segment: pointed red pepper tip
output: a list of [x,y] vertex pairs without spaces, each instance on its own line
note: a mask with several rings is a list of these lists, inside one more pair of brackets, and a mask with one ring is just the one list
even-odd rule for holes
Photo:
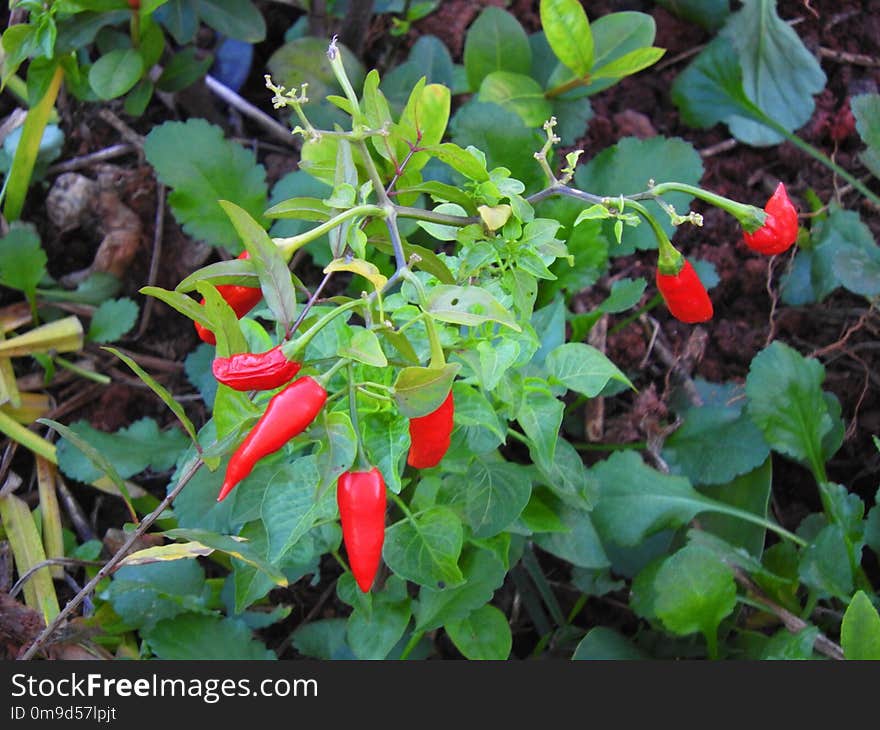
[[797,238],[798,232],[797,210],[791,201],[783,183],[780,182],[775,191],[765,206],[766,219],[764,225],[753,233],[744,232],[743,239],[748,248],[764,255],[774,255],[784,252],[793,245]]

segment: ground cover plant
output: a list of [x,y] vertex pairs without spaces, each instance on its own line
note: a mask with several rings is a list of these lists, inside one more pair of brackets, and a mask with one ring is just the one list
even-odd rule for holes
[[4,113],[0,429],[6,438],[0,473],[1,635],[7,657],[187,659],[880,659],[877,354],[880,234],[880,5],[875,2],[425,2],[66,1],[13,3],[3,41]]

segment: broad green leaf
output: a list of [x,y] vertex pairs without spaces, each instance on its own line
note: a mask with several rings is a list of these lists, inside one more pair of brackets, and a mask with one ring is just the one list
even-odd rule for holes
[[199,15],[204,22],[224,36],[251,43],[258,43],[264,40],[266,35],[266,26],[261,11],[249,0],[199,0],[198,9]]
[[142,76],[144,71],[143,58],[137,50],[129,48],[113,50],[100,57],[91,67],[89,71],[89,81],[92,88],[100,99],[107,100],[119,97],[132,89]]
[[264,168],[256,163],[253,153],[234,142],[224,139],[222,130],[200,119],[191,119],[184,123],[169,122],[153,128],[145,141],[144,149],[147,159],[153,166],[160,181],[172,188],[168,200],[174,214],[186,232],[194,237],[226,248],[234,253],[241,251],[240,238],[218,201],[226,200],[240,207],[259,222],[265,208],[267,193]]
[[686,479],[662,474],[648,467],[636,452],[617,452],[605,461],[599,463],[590,470],[600,484],[600,496],[591,515],[601,537],[624,546],[636,545],[649,535],[667,528],[677,528],[691,520],[696,514],[711,508],[712,502],[695,491]]
[[533,78],[527,75],[505,71],[494,71],[484,78],[480,87],[478,97],[481,101],[494,103],[519,115],[526,125],[532,127],[539,127],[553,114],[550,102],[545,99],[543,89]]
[[533,535],[534,542],[544,550],[576,566],[591,569],[601,569],[611,565],[593,523],[590,512],[562,502],[557,509],[557,514],[568,529],[566,532],[558,532]]
[[818,627],[808,626],[794,634],[785,629],[781,629],[767,642],[758,658],[762,660],[780,660],[784,661],[799,660],[807,660],[813,658],[813,649],[816,639],[820,633]]
[[316,500],[316,491],[320,478],[316,456],[300,458],[290,464],[281,465],[269,482],[264,494],[261,506],[261,517],[266,527],[269,545],[268,558],[270,562],[277,562],[313,525],[317,517],[318,507]]
[[409,367],[401,369],[394,385],[394,399],[401,413],[408,418],[420,417],[433,412],[444,402],[457,373],[461,366],[457,363],[450,363],[441,368],[419,367]]
[[573,660],[645,660],[651,658],[635,646],[631,641],[614,630],[603,626],[597,626],[590,630],[577,646],[572,657]]
[[[599,194],[611,196],[631,194],[643,191],[647,188],[646,170],[650,170],[650,176],[657,182],[676,181],[698,186],[703,170],[701,159],[691,144],[681,139],[658,137],[642,140],[629,137],[604,150],[578,169],[574,178],[579,188]],[[633,228],[627,228],[621,245],[612,244],[610,248],[611,255],[628,255],[636,249],[653,249],[658,245],[650,226],[644,224]],[[676,232],[667,215],[653,202],[643,203],[669,236]],[[682,214],[687,213],[692,197],[683,193],[664,194],[664,200]],[[610,220],[603,223],[606,239],[612,240]]]
[[0,284],[23,292],[30,302],[34,299],[37,286],[46,274],[47,255],[41,246],[39,234],[33,226],[16,221],[12,223],[6,236],[0,238]]
[[576,0],[541,0],[540,5],[541,24],[549,45],[559,60],[578,77],[583,77],[590,73],[594,64],[594,42],[588,19],[581,3]]
[[192,559],[123,567],[115,572],[109,587],[103,595],[125,624],[144,630],[148,630],[165,619],[172,619],[190,611],[205,611],[207,598],[204,572],[198,563]]
[[276,655],[257,640],[244,622],[219,616],[188,613],[159,623],[145,633],[145,639],[152,652],[158,657],[165,660],[199,660],[206,661],[245,660],[276,660]]
[[[444,136],[449,118],[451,99],[451,94],[448,87],[438,84],[425,85],[424,80],[420,79],[413,90],[397,124],[391,128],[389,143],[395,150],[396,160],[404,160],[412,150],[412,145],[429,147],[439,144]],[[427,151],[417,151],[411,156],[407,165],[407,171],[410,175],[422,169],[431,157]]]
[[468,485],[463,494],[465,520],[476,538],[491,537],[508,528],[519,516],[529,501],[532,485],[528,472],[523,466],[505,461],[485,461],[478,458],[472,461],[463,482]]
[[[722,32],[733,44],[737,50],[742,73],[743,88],[747,97],[767,115],[789,131],[799,128],[809,120],[814,110],[813,95],[817,94],[825,87],[826,77],[818,61],[806,47],[794,29],[779,17],[775,0],[744,0],[742,9],[728,17]],[[740,140],[753,145],[777,144],[783,139],[778,133],[755,121],[734,118],[727,121],[732,134]]]
[[717,31],[723,24],[730,12],[730,0],[658,0],[658,4],[687,21],[699,24],[708,31]]
[[512,646],[512,636],[507,617],[497,608],[491,605],[486,605],[472,612],[467,618],[447,623],[444,628],[457,649],[467,658],[473,660],[504,660],[509,657]]
[[819,224],[812,236],[814,245],[812,250],[798,253],[798,258],[805,254],[810,262],[810,279],[817,300],[821,301],[840,285],[854,293],[870,297],[880,295],[880,251],[870,230],[856,211],[844,210],[836,205],[832,205],[829,216]]
[[321,199],[308,197],[297,197],[282,201],[268,209],[265,213],[265,217],[279,219],[295,219],[309,221],[323,222],[327,220],[333,215],[333,211]]
[[609,295],[604,301],[599,304],[598,309],[606,313],[620,313],[636,305],[640,300],[648,284],[644,278],[640,277],[636,279],[622,279],[615,281],[611,288]]
[[479,355],[479,371],[480,383],[484,391],[493,393],[499,382],[515,363],[520,353],[520,346],[515,340],[507,338],[493,341],[484,340],[479,343],[476,348]]
[[261,558],[252,548],[247,540],[240,537],[222,535],[206,530],[177,528],[165,531],[165,536],[174,539],[191,540],[190,545],[198,545],[222,552],[261,571],[275,584],[283,587],[287,587],[287,581],[282,573],[278,569]]
[[394,492],[399,493],[403,486],[401,479],[402,463],[410,444],[407,419],[385,410],[376,413],[366,414],[359,418],[362,442],[371,463],[378,467],[383,475],[386,486]]
[[591,398],[596,397],[612,379],[619,381],[629,386],[634,387],[627,377],[602,353],[592,346],[583,343],[575,342],[562,345],[550,352],[546,360],[545,366],[549,374],[568,388]]
[[428,587],[422,587],[413,611],[418,631],[431,631],[449,622],[462,619],[481,606],[489,602],[497,589],[502,585],[507,571],[505,565],[494,551],[469,545],[462,552],[460,563],[464,581],[460,586],[440,590]]
[[825,526],[802,552],[799,567],[799,577],[802,583],[819,592],[821,595],[835,597],[845,602],[849,600],[853,590],[853,572],[850,560],[850,550],[843,529],[837,524]]
[[111,342],[119,339],[133,327],[137,319],[138,313],[138,305],[128,297],[119,299],[110,299],[103,302],[93,314],[87,337],[90,341],[102,343]]
[[851,97],[851,107],[856,123],[856,127],[863,141],[867,145],[867,149],[860,155],[861,160],[876,177],[880,178],[880,94],[874,93],[866,93]]
[[356,608],[349,617],[346,631],[347,641],[357,659],[364,660],[381,660],[385,659],[403,635],[411,617],[410,602],[408,598],[402,601],[393,601],[383,593],[374,594],[372,610],[367,611]]
[[468,29],[465,39],[463,55],[464,64],[470,89],[474,91],[478,90],[483,79],[492,72],[503,70],[525,74],[529,72],[531,61],[531,51],[526,33],[513,15],[497,7],[490,6],[485,8]]
[[487,290],[474,286],[468,287],[445,285],[440,285],[432,288],[429,294],[426,309],[434,318],[440,321],[469,326],[475,326],[492,321],[503,325],[517,332],[522,331],[509,312]]
[[855,594],[844,615],[841,628],[841,644],[846,660],[880,660],[880,616],[868,597],[861,589]]
[[348,619],[340,618],[330,618],[310,622],[299,626],[294,633],[292,642],[297,651],[306,656],[324,660],[343,659],[355,659],[347,643],[346,636]]
[[756,355],[752,361],[746,383],[746,391],[748,398],[747,412],[774,450],[807,464],[816,475],[824,475],[824,458],[821,439],[835,426],[821,388],[826,371],[818,360],[805,358],[792,348],[777,340]]
[[162,73],[156,82],[158,88],[169,93],[180,92],[187,88],[203,77],[209,70],[214,60],[213,56],[199,57],[195,46],[188,46],[171,56],[170,60],[165,64]]
[[542,472],[543,478],[541,482],[550,489],[561,499],[572,506],[587,509],[592,507],[597,497],[598,487],[589,474],[579,453],[568,441],[561,437],[557,441],[552,467],[549,472]]
[[669,630],[682,636],[700,631],[705,636],[712,656],[716,653],[718,625],[736,606],[736,586],[732,570],[709,551],[697,546],[690,545],[683,548],[663,562],[654,578],[653,585],[655,593],[654,608],[658,617]]
[[506,432],[495,409],[482,392],[471,386],[457,381],[454,386],[455,414],[455,422],[466,431],[471,428],[484,428],[491,432],[497,439],[496,446],[505,440]]
[[322,414],[312,427],[314,437],[320,445],[320,450],[317,455],[317,466],[321,476],[318,488],[319,493],[334,484],[341,474],[350,469],[354,463],[357,455],[357,438],[348,413],[337,411],[330,412],[322,411]]
[[354,332],[348,344],[339,350],[339,355],[375,367],[386,367],[388,363],[377,336],[373,331],[360,327],[355,327]]
[[679,109],[683,121],[691,127],[707,128],[719,123],[741,118],[759,122],[766,120],[766,116],[747,96],[743,86],[743,77],[736,50],[727,36],[719,35],[709,43],[685,71],[676,78],[671,91],[672,100]]
[[[489,180],[489,175],[487,171],[485,162],[469,151],[450,142],[424,148],[430,154],[448,165],[469,179],[479,182],[485,182]],[[458,201],[459,205],[464,204],[473,206],[473,202]]]
[[462,546],[463,535],[461,523],[455,513],[444,507],[434,507],[410,519],[406,518],[386,529],[383,556],[386,565],[395,573],[401,577],[427,587],[443,589],[461,584],[464,579],[457,563]]
[[534,533],[551,533],[565,532],[569,530],[559,517],[555,508],[556,500],[544,492],[543,487],[532,491],[530,499],[520,516],[521,523],[530,531]]
[[528,387],[525,392],[516,415],[516,418],[529,440],[532,459],[545,472],[552,471],[556,445],[563,418],[564,404],[547,389],[542,387]]
[[665,49],[651,46],[634,50],[594,70],[591,75],[591,79],[619,79],[636,73],[656,63],[665,53]]
[[[772,462],[767,458],[762,465],[750,472],[739,475],[728,483],[717,487],[703,489],[704,493],[713,497],[719,501],[762,517],[767,517],[772,481]],[[764,548],[766,528],[724,514],[703,514],[700,519],[702,528],[722,538],[732,545],[743,548],[753,556],[760,557]],[[714,453],[721,451],[712,449]]]
[[688,477],[694,484],[724,484],[741,475],[753,470],[767,459],[769,448],[761,433],[743,409],[743,402],[730,406],[712,405],[690,408],[684,413],[682,425],[664,442],[663,455],[673,473]]

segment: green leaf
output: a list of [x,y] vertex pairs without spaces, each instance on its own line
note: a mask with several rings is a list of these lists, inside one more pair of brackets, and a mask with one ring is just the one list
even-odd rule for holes
[[250,43],[258,43],[264,40],[266,35],[266,26],[261,11],[249,0],[199,0],[198,11],[201,18],[208,25],[221,34],[225,36]]
[[665,49],[651,46],[634,50],[602,66],[595,69],[591,75],[591,79],[597,80],[602,79],[612,79],[617,80],[626,76],[635,74],[656,63],[665,53]]
[[583,77],[590,73],[594,64],[594,47],[593,38],[588,19],[581,3],[576,0],[541,0],[540,5],[541,25],[551,48],[559,60],[578,77]]
[[824,526],[802,553],[798,573],[801,582],[817,591],[822,595],[831,596],[848,602],[853,590],[853,573],[847,540],[842,528],[837,524]]
[[645,465],[639,455],[631,451],[617,453],[593,467],[592,472],[600,486],[600,496],[592,514],[596,527],[603,538],[624,546],[637,545],[649,535],[667,528],[676,528],[687,523],[698,513],[710,508],[711,501],[697,493],[686,479],[662,474]]
[[529,500],[532,489],[531,480],[527,471],[523,466],[504,461],[485,461],[478,458],[472,461],[464,478],[467,488],[464,492],[464,514],[465,520],[476,538],[491,537],[506,529],[519,517]]
[[286,330],[290,327],[296,317],[296,294],[288,267],[278,248],[269,237],[265,229],[244,210],[235,204],[222,199],[219,203],[228,216],[250,255],[250,259],[259,277],[263,295],[277,322]]
[[411,614],[409,599],[393,602],[384,591],[373,595],[372,610],[354,609],[348,620],[346,635],[348,643],[357,659],[364,660],[381,660],[385,659],[403,635],[409,622]]
[[730,0],[658,0],[658,4],[680,17],[686,20],[700,25],[707,30],[713,32],[720,28],[730,13]]
[[861,160],[876,177],[880,178],[880,94],[874,93],[867,93],[851,97],[851,107],[856,123],[856,127],[863,141],[867,145],[867,149],[860,155]]
[[513,15],[499,8],[491,6],[485,8],[469,28],[465,37],[463,59],[470,90],[477,91],[486,76],[494,71],[508,71],[525,74],[529,73],[531,62],[531,51],[526,33]]
[[133,88],[140,79],[144,71],[143,59],[137,50],[129,48],[113,50],[99,58],[91,67],[89,71],[89,81],[92,88],[100,99],[107,100],[121,96]]
[[736,604],[736,586],[732,570],[711,552],[698,546],[688,545],[664,561],[655,575],[653,583],[655,594],[654,608],[658,617],[669,630],[682,636],[699,631],[705,635],[712,656],[716,654],[717,628],[721,621],[732,612]]
[[742,72],[735,48],[727,37],[720,35],[709,43],[685,71],[678,76],[672,86],[671,95],[673,101],[680,111],[682,119],[689,127],[708,128],[718,123],[740,118],[761,122],[766,120],[766,116],[747,96],[744,90]]
[[542,387],[528,387],[525,392],[516,415],[517,420],[530,441],[530,453],[534,462],[545,472],[552,471],[556,445],[563,418],[564,404],[547,389]]
[[196,561],[185,560],[121,567],[113,575],[113,579],[104,596],[122,620],[129,626],[147,630],[166,619],[172,619],[190,611],[206,610],[206,589],[204,571]]
[[[268,542],[267,558],[271,562],[277,562],[307,532],[311,529],[317,519],[319,505],[316,501],[316,489],[319,483],[320,475],[318,471],[316,456],[307,456],[298,459],[291,464],[280,464],[266,487],[261,505],[261,517],[266,527]],[[243,485],[237,487],[240,491]]]
[[341,474],[350,469],[354,463],[357,455],[357,438],[348,413],[336,411],[329,413],[325,410],[313,426],[313,436],[320,445],[317,464],[321,477],[318,487],[319,493],[334,484]]
[[213,56],[199,57],[195,46],[187,46],[179,52],[174,54],[164,66],[162,73],[155,84],[160,90],[172,93],[182,91],[190,86],[205,75],[211,67],[214,60]]
[[407,420],[389,411],[381,411],[377,413],[367,414],[359,418],[362,443],[373,464],[379,468],[383,475],[387,487],[396,493],[400,492],[403,485],[401,481],[401,463],[410,445]]
[[517,332],[522,331],[509,312],[487,290],[474,286],[467,287],[446,285],[439,285],[431,288],[425,308],[436,320],[469,326],[475,326],[492,321],[497,322]]
[[505,71],[494,71],[486,76],[481,83],[478,97],[481,101],[494,103],[519,115],[525,124],[530,127],[539,127],[553,114],[550,102],[545,99],[543,89],[533,78],[527,75]]
[[846,660],[880,660],[880,616],[868,597],[861,589],[855,594],[844,615],[841,628],[841,644]]
[[847,211],[833,204],[829,215],[817,228],[812,236],[814,245],[812,251],[802,253],[809,254],[811,283],[817,300],[821,301],[840,285],[854,293],[870,297],[880,295],[880,251],[870,230],[856,211]]
[[[479,182],[485,182],[489,180],[489,175],[487,171],[485,161],[476,155],[471,153],[470,148],[464,149],[453,143],[448,142],[424,148],[430,154],[448,165],[469,179]],[[459,200],[459,206],[463,203],[473,207],[473,203],[469,198],[467,202]]]
[[752,361],[746,383],[746,392],[749,400],[747,408],[748,413],[773,449],[792,458],[807,463],[820,480],[824,480],[824,458],[821,439],[835,426],[821,388],[826,373],[823,365],[815,359],[808,359],[784,343],[776,341],[756,355]]
[[133,327],[137,319],[138,313],[138,306],[134,301],[128,298],[105,300],[93,314],[87,337],[90,341],[101,343],[111,342],[119,339]]
[[[188,440],[178,428],[160,431],[155,420],[144,417],[112,434],[98,431],[85,421],[77,421],[69,426],[70,430],[89,444],[108,460],[123,479],[129,478],[149,467],[160,472],[171,468],[180,453],[188,444]],[[68,477],[87,483],[95,480],[101,475],[100,471],[90,464],[65,438],[58,443],[59,466]]]
[[203,308],[211,324],[210,328],[216,337],[216,355],[222,357],[228,357],[235,354],[247,351],[248,347],[237,316],[230,305],[213,284],[206,281],[197,282],[196,289],[203,296],[204,304]]
[[591,569],[599,569],[608,567],[610,563],[591,518],[591,514],[584,510],[562,502],[555,510],[568,531],[533,535],[534,542],[544,550],[576,566]]
[[580,508],[591,508],[597,496],[597,485],[588,473],[580,455],[574,447],[566,440],[560,437],[557,442],[552,465],[550,472],[541,472],[543,478],[541,482],[550,489],[561,499],[571,505]]
[[[658,184],[664,181],[676,181],[698,186],[704,169],[699,155],[690,143],[678,138],[658,137],[642,140],[629,137],[604,150],[578,169],[575,178],[578,188],[609,196],[626,195],[644,191],[647,186],[646,176],[654,179]],[[613,255],[627,255],[638,249],[652,249],[657,247],[656,238],[648,225],[640,225],[634,228],[627,228],[622,245],[611,245],[610,250]],[[645,206],[669,236],[673,236],[675,232],[668,215],[652,201],[645,201]],[[681,213],[688,210],[692,197],[683,193],[664,194],[664,200]],[[606,238],[612,241],[610,220],[602,224]]]
[[462,552],[460,566],[465,581],[459,586],[440,590],[428,587],[421,587],[418,601],[413,605],[417,631],[431,631],[449,622],[462,619],[478,608],[491,600],[494,593],[503,583],[507,570],[505,564],[495,551],[470,545]]
[[220,206],[219,201],[226,200],[236,204],[259,222],[266,205],[267,192],[264,168],[256,163],[253,153],[241,146],[223,138],[223,130],[200,119],[191,119],[184,123],[167,122],[153,129],[146,138],[144,149],[147,159],[154,167],[159,180],[173,189],[167,198],[175,216],[189,235],[226,248],[235,254],[241,250],[240,240],[233,225]]
[[[779,17],[775,0],[743,0],[743,8],[729,17],[722,32],[733,44],[737,50],[742,73],[742,83],[746,96],[771,118],[790,132],[809,121],[814,109],[813,95],[820,93],[825,86],[826,77],[818,61],[806,47],[794,29]],[[735,118],[727,120],[732,134],[740,140],[753,145],[778,144],[784,137],[755,121]]]
[[399,373],[394,385],[394,398],[400,412],[408,418],[420,417],[433,412],[443,403],[461,366],[457,363],[450,363],[441,368],[422,367],[418,366],[403,368]]
[[640,277],[636,279],[625,278],[615,281],[611,288],[609,295],[604,301],[599,304],[598,309],[605,313],[620,313],[636,305],[640,300],[648,284],[644,278]]
[[[739,475],[727,484],[711,489],[704,489],[705,493],[724,503],[762,517],[767,518],[772,482],[772,462],[767,458],[764,463],[753,471]],[[753,556],[760,557],[764,548],[766,528],[724,514],[705,514],[700,517],[702,528],[722,538],[732,545],[744,548]]]
[[[278,219],[294,219],[308,221],[324,222],[332,216],[333,212],[321,199],[306,197],[298,197],[284,200],[268,209],[265,213],[266,217]],[[273,190],[273,197],[276,191]]]
[[163,660],[201,660],[206,661],[245,660],[277,660],[276,654],[256,640],[248,626],[242,621],[210,615],[186,614],[159,623],[145,634],[145,639],[153,653]]
[[319,620],[300,625],[293,634],[293,645],[297,651],[306,656],[324,660],[343,659],[355,658],[346,642],[347,619],[339,618]]
[[[198,445],[198,440],[194,426],[181,405],[176,401],[168,390],[139,366],[133,359],[113,348],[103,348],[120,359],[153,391],[174,414],[185,430],[194,444]],[[188,363],[191,358],[187,358]]]
[[664,442],[663,455],[673,473],[688,477],[694,484],[725,484],[738,476],[751,471],[764,462],[769,454],[769,447],[757,427],[744,411],[743,404],[739,402],[731,406],[723,405],[706,405],[688,409],[684,414],[682,425]]
[[572,657],[573,660],[645,660],[651,658],[640,650],[627,638],[612,629],[601,626],[597,626],[589,631],[577,646]]
[[41,245],[39,234],[32,225],[16,221],[11,223],[8,234],[0,239],[0,284],[23,292],[29,301],[33,300],[38,285],[46,273],[47,256]]
[[596,397],[612,379],[634,387],[627,377],[602,353],[594,347],[577,342],[562,345],[553,350],[547,357],[545,366],[549,374],[568,388],[591,398]]
[[386,564],[392,571],[401,577],[424,586],[443,589],[461,584],[464,579],[457,563],[462,546],[463,535],[461,523],[455,513],[444,507],[434,507],[416,516],[411,520],[406,518],[387,528],[383,550],[383,557]]
[[472,613],[465,619],[448,623],[444,627],[449,637],[461,653],[467,658],[473,660],[504,660],[508,658],[512,647],[512,635],[507,618],[499,609],[491,605],[485,605]]

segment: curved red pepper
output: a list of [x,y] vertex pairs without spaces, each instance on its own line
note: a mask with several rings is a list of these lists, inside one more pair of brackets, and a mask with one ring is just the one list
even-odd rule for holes
[[676,275],[666,275],[657,270],[656,275],[656,285],[664,299],[671,314],[680,321],[687,323],[694,323],[706,321],[713,317],[713,306],[706,290],[692,266],[686,259],[681,269]]
[[764,224],[753,233],[744,232],[744,241],[749,248],[757,252],[767,255],[773,255],[781,253],[788,249],[797,239],[798,231],[797,210],[789,198],[784,184],[780,182],[773,195],[768,201],[765,207],[766,218]]
[[370,471],[346,472],[339,477],[337,488],[337,500],[343,533],[343,538],[352,572],[359,587],[365,593],[369,591],[379,566],[384,538],[386,502],[386,492],[384,480],[378,468],[374,467]]
[[454,423],[454,401],[451,389],[449,394],[439,408],[424,416],[410,419],[409,428],[411,439],[411,445],[407,459],[407,464],[420,469],[429,468],[437,465],[442,459],[449,447]]
[[213,360],[212,371],[216,380],[238,391],[263,390],[272,390],[290,381],[301,368],[300,363],[286,359],[279,345],[263,353],[239,353],[226,358],[218,357]]
[[222,501],[236,485],[248,476],[257,462],[264,457],[280,449],[291,439],[304,431],[317,416],[327,399],[327,392],[316,380],[307,376],[297,380],[271,398],[265,411],[230,459],[217,501]]
[[[262,291],[260,287],[249,287],[234,285],[219,285],[217,290],[234,311],[238,319],[242,318],[262,300]],[[209,344],[216,345],[216,339],[213,332],[199,323],[194,321],[195,328],[200,339]],[[249,253],[246,249],[236,258],[244,260],[249,258]],[[200,303],[204,307],[205,301],[204,297]]]

